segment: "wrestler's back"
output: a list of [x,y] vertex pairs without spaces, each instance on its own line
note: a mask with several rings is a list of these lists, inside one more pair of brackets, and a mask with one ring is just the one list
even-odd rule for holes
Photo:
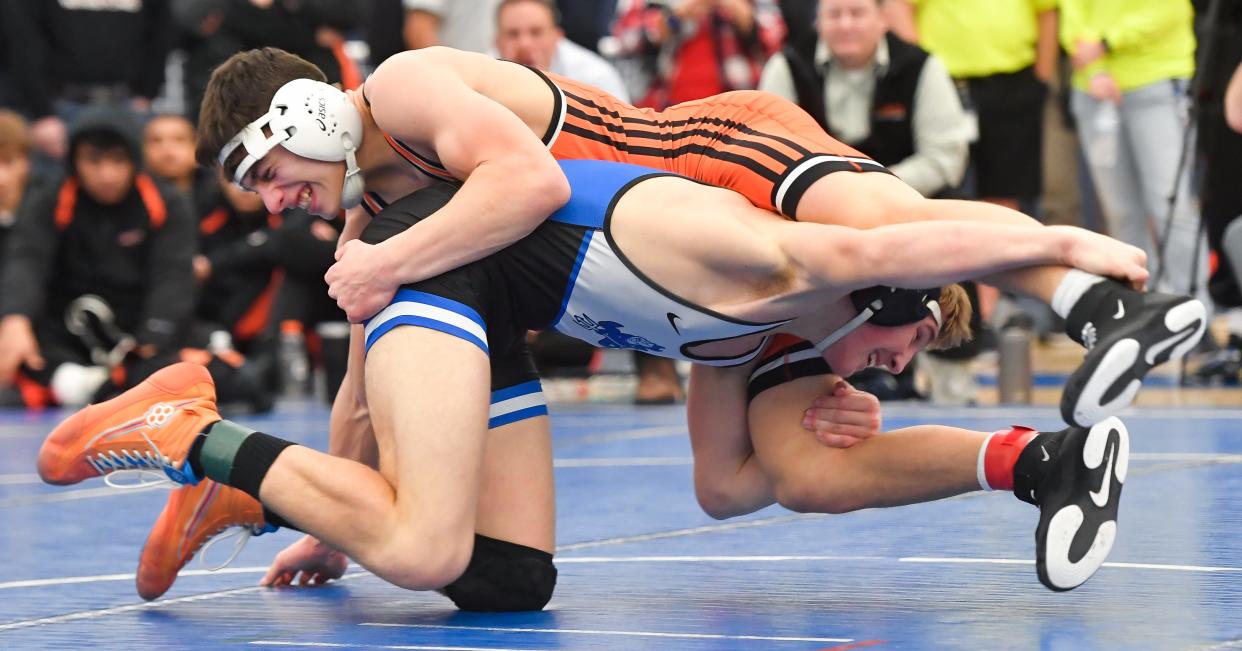
[[758,209],[734,192],[697,183],[678,176],[649,178],[625,191],[614,207],[608,230],[616,244],[637,268],[666,290],[708,308],[743,320],[768,321],[796,316],[789,303],[779,298],[805,289],[805,281],[781,247],[775,230],[791,225],[777,215]]

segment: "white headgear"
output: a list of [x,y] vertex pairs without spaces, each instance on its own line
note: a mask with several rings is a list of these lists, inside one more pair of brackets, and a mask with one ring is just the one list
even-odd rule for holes
[[[329,162],[346,161],[346,171],[341,197],[341,208],[352,208],[361,202],[364,186],[363,177],[357,165],[355,153],[361,142],[363,130],[361,116],[344,92],[328,84],[310,79],[295,79],[283,85],[274,95],[268,112],[247,125],[223,147],[218,158],[221,166],[238,147],[243,147],[246,155],[234,172],[233,182],[240,186],[249,170],[275,147],[281,145],[296,155],[315,160]],[[263,131],[265,125],[273,134],[268,138]]]

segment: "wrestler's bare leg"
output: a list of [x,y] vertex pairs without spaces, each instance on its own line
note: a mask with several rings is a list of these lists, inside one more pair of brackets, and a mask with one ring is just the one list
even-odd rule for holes
[[[374,344],[366,361],[367,400],[376,437],[381,467],[391,467],[394,481],[360,463],[327,455],[301,446],[288,447],[271,466],[260,488],[260,501],[298,527],[344,553],[386,580],[411,589],[438,588],[452,581],[464,570],[472,549],[486,431],[489,376],[487,356],[474,345],[457,338],[424,328],[398,327]],[[414,374],[407,372],[416,367],[424,371]]]

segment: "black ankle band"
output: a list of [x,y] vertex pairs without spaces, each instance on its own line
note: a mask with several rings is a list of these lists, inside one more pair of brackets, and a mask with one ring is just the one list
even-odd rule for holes
[[254,432],[245,438],[238,449],[232,464],[227,483],[259,500],[259,489],[268,471],[282,452],[294,443],[259,432]]
[[289,522],[265,506],[263,508],[263,513],[264,521],[268,524],[276,527],[288,529],[301,532],[299,528]]

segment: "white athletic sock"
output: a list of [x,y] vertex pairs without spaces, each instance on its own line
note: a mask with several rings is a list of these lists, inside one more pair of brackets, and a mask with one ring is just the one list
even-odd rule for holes
[[1079,299],[1085,294],[1088,289],[1097,283],[1107,280],[1103,277],[1076,269],[1071,269],[1065,276],[1055,291],[1050,303],[1053,311],[1062,318],[1068,318],[1070,312]]
[[53,373],[49,387],[55,397],[62,405],[71,406],[79,406],[87,404],[96,391],[108,380],[108,370],[100,366],[84,366],[73,363],[62,363]]
[[1001,432],[997,431],[990,434],[983,441],[977,459],[977,478],[982,490],[989,492],[995,490],[991,487],[986,478],[985,465],[986,452],[990,441],[995,436]]

